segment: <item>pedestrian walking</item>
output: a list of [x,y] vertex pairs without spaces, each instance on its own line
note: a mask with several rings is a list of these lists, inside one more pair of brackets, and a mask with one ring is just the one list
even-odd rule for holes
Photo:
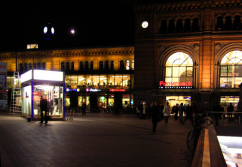
[[173,110],[174,114],[174,120],[177,120],[178,118],[178,110],[179,104],[177,102],[176,105],[174,107],[174,112]]
[[169,102],[167,102],[164,108],[164,113],[165,123],[168,124],[168,119],[170,115],[170,109]]
[[182,102],[178,108],[179,114],[179,122],[182,123],[183,112],[185,111],[185,110]]
[[146,116],[147,114],[146,119],[148,119],[149,120],[151,116],[151,107],[149,103],[148,103],[146,107]]
[[221,108],[219,104],[218,103],[217,101],[215,105],[214,105],[212,110],[214,111],[214,115],[215,123],[216,126],[220,126],[219,125],[218,121],[220,113],[216,113],[221,111]]
[[139,119],[142,119],[143,113],[143,103],[141,102],[138,107],[139,113]]
[[49,123],[48,122],[48,115],[47,117],[48,110],[47,112],[48,108],[47,105],[47,101],[46,97],[41,96],[40,103],[41,116],[41,120],[40,123],[43,123],[44,119],[43,111],[44,113],[45,111],[45,124]]
[[156,102],[154,102],[151,108],[151,115],[153,126],[153,133],[157,133],[156,132],[157,123],[161,120],[159,116],[159,109]]
[[87,103],[83,102],[82,107],[82,115],[86,115],[86,104]]
[[192,123],[193,125],[196,118],[197,112],[197,107],[195,103],[193,103],[192,106]]
[[232,119],[232,112],[234,111],[234,107],[231,102],[230,104],[227,108],[228,121],[231,121]]
[[186,121],[187,120],[191,120],[192,112],[192,107],[188,105],[190,104],[188,104],[185,110],[186,114],[185,120],[183,121],[183,125]]

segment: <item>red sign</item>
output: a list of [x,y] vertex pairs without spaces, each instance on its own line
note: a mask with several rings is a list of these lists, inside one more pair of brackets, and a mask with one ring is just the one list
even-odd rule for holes
[[168,82],[160,81],[159,86],[192,86],[192,82]]
[[125,92],[125,89],[110,89],[110,92]]

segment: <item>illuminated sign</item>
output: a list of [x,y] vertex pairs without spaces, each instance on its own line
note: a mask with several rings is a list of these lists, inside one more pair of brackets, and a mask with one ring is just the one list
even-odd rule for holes
[[[33,76],[34,74],[33,78],[34,80],[38,80],[53,81],[62,81],[64,80],[63,73],[64,72],[59,71],[55,71],[39,70],[33,70]],[[21,75],[21,83],[23,83],[24,82],[32,79],[32,70],[29,71]]]
[[79,92],[80,92],[80,88],[75,89],[71,88],[66,88],[66,92],[74,91]]
[[110,89],[110,92],[125,92],[125,89]]
[[160,81],[159,84],[159,89],[192,89],[193,87],[192,82],[168,82]]
[[98,92],[102,90],[100,89],[95,89],[89,88],[91,89],[87,88],[86,91],[87,92]]

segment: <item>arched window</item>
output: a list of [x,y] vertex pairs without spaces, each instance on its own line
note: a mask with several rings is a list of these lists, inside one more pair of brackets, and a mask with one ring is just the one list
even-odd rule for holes
[[191,24],[190,19],[186,19],[185,21],[184,30],[186,32],[190,32],[191,30]]
[[105,61],[105,70],[108,70],[109,68],[109,61]]
[[74,71],[74,62],[71,62],[71,71]]
[[162,20],[161,23],[160,33],[166,33],[167,31],[167,21],[166,20]]
[[182,19],[178,19],[177,21],[176,28],[176,32],[180,33],[183,32],[183,26]]
[[174,19],[170,19],[172,20],[169,20],[168,31],[169,33],[173,33],[175,30],[175,23]]
[[70,69],[70,63],[68,61],[66,64],[66,71],[69,71]]
[[242,81],[242,52],[240,51],[231,51],[224,56],[221,61],[220,72],[220,87],[223,88],[239,88],[239,86]]
[[85,70],[89,70],[89,68],[88,61],[85,61]]
[[193,62],[190,56],[185,53],[181,52],[176,52],[169,57],[166,63],[166,69],[165,82],[168,83],[173,83],[171,82],[177,83],[172,85],[179,86],[183,84],[181,83],[188,82],[189,82],[191,86],[192,84],[193,86]]
[[232,28],[232,21],[231,16],[227,16],[225,22],[225,30],[231,30]]
[[194,18],[193,20],[192,29],[193,32],[198,32],[200,30],[199,27],[199,22],[198,18]]
[[221,16],[217,18],[217,25],[216,30],[220,31],[223,30],[223,17]]
[[114,61],[111,61],[110,68],[110,70],[114,70]]
[[94,64],[92,60],[90,63],[90,70],[93,70],[94,68]]
[[103,61],[99,61],[99,70],[103,70],[104,68]]
[[120,70],[124,70],[124,61],[122,59],[120,62]]
[[234,29],[236,30],[240,30],[241,28],[240,29],[241,25],[241,22],[240,17],[238,14],[236,17],[235,15],[234,22]]
[[65,63],[63,62],[61,62],[61,71],[64,71],[65,69]]
[[84,64],[82,60],[80,63],[79,61],[79,70],[84,70]]
[[46,63],[44,61],[42,64],[42,69],[45,70],[46,68]]

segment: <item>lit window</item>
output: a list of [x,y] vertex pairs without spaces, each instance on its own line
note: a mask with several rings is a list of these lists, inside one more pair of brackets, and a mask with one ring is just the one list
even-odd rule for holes
[[130,61],[128,60],[126,60],[126,70],[130,70]]
[[27,47],[27,49],[38,49],[38,44],[28,44]]
[[240,51],[231,51],[224,56],[221,61],[220,72],[220,87],[223,88],[239,88],[239,86],[242,81],[242,52]]
[[169,83],[173,82],[178,84],[179,85],[178,83],[187,82],[193,82],[193,62],[190,56],[185,53],[181,52],[177,52],[177,53],[172,54],[168,59],[166,63],[166,75],[165,82],[169,82]]

